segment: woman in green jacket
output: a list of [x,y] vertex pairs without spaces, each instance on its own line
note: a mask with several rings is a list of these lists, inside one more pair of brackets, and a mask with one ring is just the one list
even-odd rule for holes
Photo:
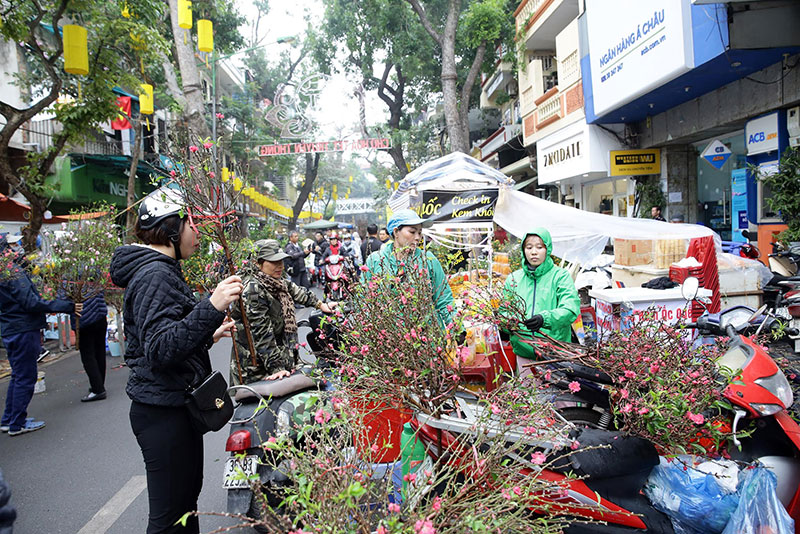
[[[571,341],[571,326],[580,313],[580,300],[572,278],[566,270],[555,265],[551,257],[552,249],[552,240],[549,232],[543,228],[536,228],[526,234],[522,242],[522,268],[515,271],[507,279],[504,288],[507,294],[521,297],[525,303],[525,316],[521,322],[531,335],[541,332],[555,339],[567,342]],[[511,339],[512,347],[518,358],[517,371],[525,375],[530,369],[524,365],[536,356],[533,347],[522,341],[518,335],[513,335]]]
[[367,281],[374,275],[381,275],[386,274],[397,275],[405,269],[425,264],[431,284],[433,304],[440,324],[443,328],[452,322],[453,316],[452,308],[453,300],[452,292],[440,263],[432,253],[421,250],[418,245],[422,239],[422,226],[425,220],[420,218],[413,210],[405,209],[395,213],[387,224],[387,228],[393,240],[383,245],[380,250],[372,253],[366,261],[366,270],[363,274],[362,281]]

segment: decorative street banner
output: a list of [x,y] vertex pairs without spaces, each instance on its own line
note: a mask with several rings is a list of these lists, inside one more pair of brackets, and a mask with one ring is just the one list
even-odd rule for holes
[[477,222],[492,221],[498,196],[498,189],[487,189],[483,190],[453,191],[422,191],[422,205],[416,210],[421,217],[437,223],[450,221],[459,222]]
[[732,153],[730,149],[718,140],[714,140],[704,150],[701,155],[707,162],[717,169],[721,169],[730,157]]
[[611,176],[626,176],[637,175],[660,174],[661,170],[660,165],[660,149],[640,149],[636,150],[626,150],[610,151]]
[[356,151],[374,149],[391,149],[391,138],[367,138],[369,139],[305,142],[268,145],[262,145],[258,147],[258,153],[260,157],[265,157],[283,155],[290,155],[310,153],[325,152]]

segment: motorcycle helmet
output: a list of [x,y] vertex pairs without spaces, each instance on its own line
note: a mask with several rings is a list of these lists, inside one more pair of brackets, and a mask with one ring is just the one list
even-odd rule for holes
[[338,232],[335,232],[335,231],[331,233],[329,239],[339,239]]
[[182,192],[178,189],[165,186],[158,189],[149,194],[141,203],[139,209],[139,229],[148,230],[161,226],[166,232],[174,248],[177,260],[181,260],[180,239],[182,226],[180,214],[185,211],[185,200]]

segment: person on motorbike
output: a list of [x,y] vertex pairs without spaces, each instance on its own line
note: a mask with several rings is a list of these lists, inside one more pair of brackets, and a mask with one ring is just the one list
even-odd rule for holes
[[410,209],[396,211],[387,224],[387,229],[393,240],[385,245],[379,250],[372,253],[366,261],[366,270],[361,280],[368,282],[372,276],[385,274],[402,275],[403,270],[425,264],[431,284],[434,305],[439,322],[443,326],[450,324],[453,318],[453,295],[439,260],[431,252],[421,250],[418,246],[422,238],[422,226],[426,221],[419,217],[417,213]]
[[199,533],[198,517],[190,514],[183,528],[175,523],[188,512],[195,511],[203,482],[203,433],[196,428],[186,403],[187,389],[196,385],[212,372],[209,350],[213,343],[229,335],[234,322],[225,320],[227,307],[239,298],[242,288],[239,276],[230,276],[219,283],[210,297],[199,301],[185,281],[179,261],[192,255],[200,247],[196,229],[187,213],[186,202],[181,191],[164,187],[148,195],[140,204],[135,233],[141,244],[120,246],[114,253],[110,268],[112,283],[125,289],[124,304],[124,324],[127,343],[125,358],[129,373],[126,391],[131,400],[130,424],[142,452],[146,470],[149,505],[148,533]]
[[255,242],[255,266],[243,275],[242,300],[249,323],[257,354],[251,354],[239,307],[234,307],[231,315],[237,326],[235,341],[238,354],[232,350],[230,367],[231,381],[235,385],[250,384],[263,380],[276,380],[290,375],[299,362],[296,312],[295,303],[316,308],[326,313],[332,313],[336,305],[323,303],[308,289],[298,286],[284,276],[284,259],[288,257],[281,249],[277,240],[269,239]]
[[[506,295],[520,297],[525,302],[525,316],[519,319],[523,326],[523,337],[529,337],[538,334],[545,334],[557,340],[568,342],[572,339],[571,326],[580,313],[580,299],[571,275],[564,269],[555,265],[551,257],[553,248],[550,233],[544,228],[535,228],[526,234],[522,242],[522,267],[508,276],[504,288]],[[520,334],[513,334],[511,338],[512,347],[517,356],[518,372],[530,369],[526,366],[536,355],[533,347],[521,340]]]
[[323,254],[322,257],[322,264],[326,263],[330,256],[334,255],[338,255],[344,259],[348,259],[351,258],[349,249],[341,243],[337,232],[332,232],[329,238],[329,246]]

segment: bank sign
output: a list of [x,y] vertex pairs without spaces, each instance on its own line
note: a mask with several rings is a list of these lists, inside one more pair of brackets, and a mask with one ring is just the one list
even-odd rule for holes
[[609,9],[608,0],[586,0],[587,35],[591,65],[591,80],[595,115],[600,116],[629,102],[690,70],[694,66],[690,0],[615,0],[613,9]]
[[444,222],[484,222],[493,220],[495,207],[498,196],[498,189],[492,189],[461,191],[422,191],[422,205],[416,210],[420,216],[435,223]]
[[747,123],[745,127],[745,139],[748,155],[754,155],[779,150],[778,119],[778,112],[775,112],[752,120]]

